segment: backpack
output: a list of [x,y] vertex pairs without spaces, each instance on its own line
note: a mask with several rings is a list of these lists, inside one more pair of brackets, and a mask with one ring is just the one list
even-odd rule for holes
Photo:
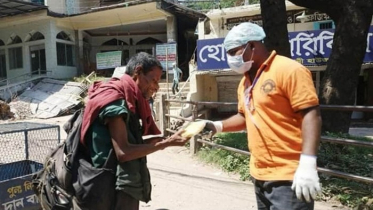
[[110,209],[115,202],[115,177],[117,161],[113,149],[109,152],[109,157],[102,168],[96,168],[92,166],[88,150],[80,142],[80,134],[83,117],[83,110],[77,110],[74,114],[64,125],[63,127],[67,134],[66,140],[49,153],[46,158],[42,170],[33,175],[33,188],[39,199],[41,205],[44,210],[72,210],[74,205],[78,205],[82,209],[98,210],[106,209]]

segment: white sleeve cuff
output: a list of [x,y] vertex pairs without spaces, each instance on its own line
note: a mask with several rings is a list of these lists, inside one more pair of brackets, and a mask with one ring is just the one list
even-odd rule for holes
[[214,121],[213,123],[216,129],[216,133],[219,133],[223,131],[223,126],[222,121]]
[[304,166],[306,167],[311,166],[316,167],[316,164],[317,156],[311,155],[301,154],[299,164],[299,166]]

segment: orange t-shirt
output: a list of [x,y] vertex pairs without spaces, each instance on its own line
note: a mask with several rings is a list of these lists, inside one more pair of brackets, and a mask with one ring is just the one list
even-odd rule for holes
[[305,67],[297,62],[286,57],[278,55],[273,51],[268,59],[262,64],[257,73],[257,81],[253,87],[249,104],[247,104],[249,92],[247,87],[251,87],[251,82],[244,77],[241,81],[238,88],[238,112],[244,114],[247,128],[249,149],[251,153],[250,168],[250,172],[253,177],[259,180],[292,180],[294,174],[299,162],[300,154],[302,150],[302,133],[301,128],[303,118],[299,110],[317,106],[319,102],[312,79],[310,71]]

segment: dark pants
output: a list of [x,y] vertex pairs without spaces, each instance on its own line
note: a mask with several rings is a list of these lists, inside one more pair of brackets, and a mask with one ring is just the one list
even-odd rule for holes
[[177,80],[173,80],[172,91],[174,95],[176,90],[176,92],[179,92],[178,85],[179,82]]
[[305,201],[298,200],[294,192],[291,188],[292,182],[288,181],[261,181],[252,179],[255,186],[255,190],[256,198],[258,206],[258,210],[314,210],[314,203],[313,199],[309,204]]
[[114,210],[139,210],[139,200],[137,200],[131,196],[121,191],[116,191],[116,202]]

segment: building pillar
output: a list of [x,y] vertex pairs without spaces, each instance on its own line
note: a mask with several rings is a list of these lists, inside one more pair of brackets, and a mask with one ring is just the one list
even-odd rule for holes
[[167,16],[166,22],[167,28],[167,42],[177,42],[177,33],[176,20],[175,16]]
[[84,62],[84,58],[83,49],[84,49],[83,42],[83,32],[80,30],[75,30],[75,56],[77,72],[77,75],[81,75],[83,72],[84,67],[83,66]]
[[49,21],[48,25],[46,25],[48,33],[46,33],[45,40],[45,45],[46,63],[47,75],[52,77],[55,76],[57,68],[57,54],[56,39],[57,31],[55,25],[56,24],[55,21]]
[[206,35],[205,30],[205,20],[200,18],[197,25],[198,39],[205,39],[205,33]]

